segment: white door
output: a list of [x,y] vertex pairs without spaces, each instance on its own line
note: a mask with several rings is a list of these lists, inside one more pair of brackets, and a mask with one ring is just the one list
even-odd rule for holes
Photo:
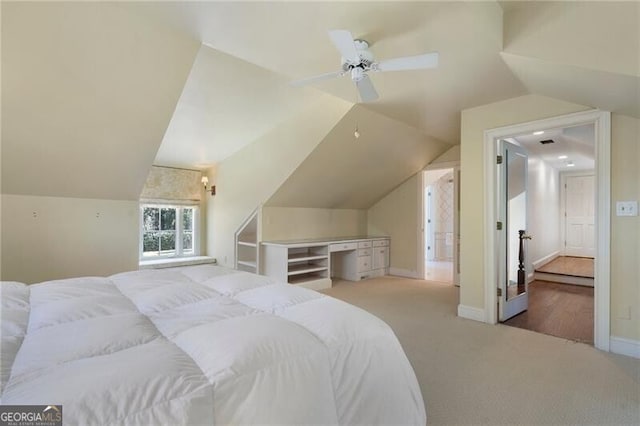
[[564,209],[564,237],[565,245],[564,254],[568,256],[595,257],[595,200],[594,175],[585,175],[583,176],[565,176],[564,195],[565,202]]
[[500,220],[498,227],[500,245],[499,268],[499,321],[504,321],[528,309],[528,292],[526,264],[527,240],[532,238],[526,234],[527,224],[527,181],[528,159],[527,152],[521,147],[504,141],[500,141],[501,158],[498,165],[500,180],[499,202]]

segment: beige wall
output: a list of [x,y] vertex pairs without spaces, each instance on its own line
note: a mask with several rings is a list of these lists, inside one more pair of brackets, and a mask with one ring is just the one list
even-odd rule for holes
[[209,180],[217,186],[216,196],[208,198],[207,213],[208,221],[207,254],[216,258],[221,265],[234,265],[234,233],[251,212],[267,200],[324,138],[335,125],[351,108],[351,104],[328,95],[324,96],[293,118],[277,127],[219,164],[214,172],[210,173]]
[[88,199],[11,195],[2,194],[1,233],[2,257],[0,261],[0,279],[33,283],[47,280],[83,276],[103,276],[138,268],[138,235],[139,225],[138,202]]
[[390,267],[403,275],[416,275],[418,270],[417,259],[417,248],[420,237],[417,231],[419,218],[418,209],[418,174],[415,174],[391,192],[368,210],[368,233],[372,235],[387,235],[391,237]]
[[611,335],[640,340],[640,217],[615,217],[615,201],[640,200],[640,119],[613,114],[612,119],[612,137],[611,156],[612,160],[611,189],[612,208],[611,227],[611,305],[612,309],[611,322]]
[[[528,95],[462,111],[461,144],[461,272],[460,304],[484,310],[484,217],[485,189],[483,185],[483,140],[484,130],[587,110],[587,107],[537,95]],[[611,246],[611,335],[633,339],[640,339],[640,300],[639,293],[640,259],[638,218],[618,218],[612,215]],[[612,123],[612,201],[623,199],[637,200],[639,196],[639,164],[638,138],[640,127],[637,119],[613,114]]]
[[367,210],[353,209],[292,208],[281,207],[263,207],[262,212],[262,240],[267,241],[297,239],[325,238],[357,236],[367,235]]

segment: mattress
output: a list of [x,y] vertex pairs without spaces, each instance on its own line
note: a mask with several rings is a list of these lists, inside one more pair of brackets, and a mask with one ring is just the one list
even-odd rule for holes
[[416,377],[394,333],[382,320],[354,306],[307,289],[277,282],[271,278],[210,265],[179,268],[129,272],[106,277],[90,277],[60,280],[31,285],[5,281],[1,286],[2,318],[0,385],[2,404],[63,405],[64,424],[154,424],[426,424],[426,413]]

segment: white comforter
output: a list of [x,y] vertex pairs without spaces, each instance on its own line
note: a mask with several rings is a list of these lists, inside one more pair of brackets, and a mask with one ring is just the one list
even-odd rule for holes
[[275,282],[270,278],[213,266],[199,266],[176,269],[128,272],[105,278],[92,277],[54,281],[29,286],[18,283],[2,283],[1,404],[63,404],[64,425],[129,424],[154,425],[201,424],[425,424],[426,419],[422,396],[414,373],[393,332],[384,322],[360,309],[313,291]]

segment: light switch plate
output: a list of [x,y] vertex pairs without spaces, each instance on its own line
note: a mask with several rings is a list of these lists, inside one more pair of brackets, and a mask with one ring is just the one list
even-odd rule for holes
[[638,201],[617,201],[616,204],[616,216],[638,216]]

